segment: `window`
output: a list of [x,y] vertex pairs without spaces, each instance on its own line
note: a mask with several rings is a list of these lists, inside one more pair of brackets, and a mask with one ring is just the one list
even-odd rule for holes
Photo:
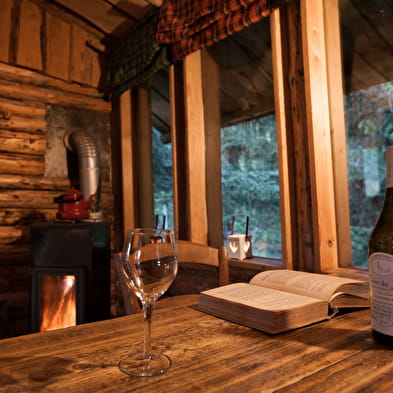
[[232,217],[235,216],[235,233],[245,233],[246,227],[246,217],[249,216],[249,224],[248,233],[252,234],[253,256],[281,259],[281,235],[279,189],[277,159],[277,149],[275,119],[274,115],[269,115],[258,119],[223,128],[221,132],[222,160],[222,186],[224,237],[230,235],[232,230]]
[[163,143],[160,132],[153,127],[152,132],[153,156],[153,177],[154,199],[154,210],[155,214],[158,219],[158,226],[173,230],[173,215],[172,164],[172,147],[171,143]]
[[153,75],[150,95],[152,104],[152,148],[153,170],[153,183],[154,213],[157,220],[156,225],[174,230],[173,203],[172,155],[172,147],[170,133],[169,83],[168,70],[161,70]]
[[[267,18],[218,43],[211,48],[212,55],[219,67],[221,127],[221,165],[223,228],[224,240],[234,230],[235,234],[247,232],[252,235],[253,256],[281,259],[282,255],[281,247],[280,198],[279,189],[277,147],[272,72],[270,33],[270,22]],[[233,229],[232,219],[235,215],[235,224]],[[246,230],[247,216],[250,224]]]
[[341,29],[342,37],[344,72],[346,133],[347,139],[348,176],[353,266],[367,267],[367,245],[369,236],[383,204],[385,181],[385,151],[387,146],[393,144],[393,60],[388,27],[392,24],[393,10],[384,2],[356,2],[340,1]]

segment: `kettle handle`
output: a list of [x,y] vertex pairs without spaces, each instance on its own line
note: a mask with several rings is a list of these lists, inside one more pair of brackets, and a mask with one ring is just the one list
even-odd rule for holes
[[64,197],[68,194],[64,194],[54,198],[54,202],[57,203],[72,203],[80,201],[82,198],[82,196],[80,195],[71,199],[64,199]]

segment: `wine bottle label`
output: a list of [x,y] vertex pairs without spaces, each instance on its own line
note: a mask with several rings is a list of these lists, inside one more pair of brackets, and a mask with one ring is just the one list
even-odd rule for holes
[[381,333],[393,336],[393,255],[381,252],[377,252],[370,255],[369,260],[370,287],[371,303],[371,323],[373,329]]
[[393,146],[388,146],[386,150],[386,188],[390,188],[393,187]]

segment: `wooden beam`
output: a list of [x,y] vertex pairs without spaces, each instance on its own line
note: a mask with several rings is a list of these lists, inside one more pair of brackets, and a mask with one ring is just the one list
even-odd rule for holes
[[25,100],[31,102],[39,102],[49,104],[56,104],[71,107],[81,108],[105,112],[110,112],[111,108],[111,104],[110,103],[98,98],[85,96],[55,89],[13,82],[4,81],[0,79],[0,97],[18,100]]
[[129,89],[120,96],[120,114],[121,156],[122,186],[122,213],[124,237],[128,230],[136,226],[134,187],[135,181],[133,171],[133,166],[134,150],[132,134],[132,124],[134,116],[132,109],[131,93]]
[[183,63],[178,63],[170,66],[169,80],[170,84],[170,95],[171,129],[173,177],[173,194],[174,216],[174,227],[178,239],[188,240],[188,234],[187,230],[188,226],[187,205],[186,178],[185,153],[185,124],[184,101]]
[[315,269],[323,271],[333,269],[338,266],[338,246],[335,213],[335,201],[332,152],[330,125],[329,100],[325,38],[324,15],[323,3],[312,0],[301,0],[301,14],[304,57],[306,97],[306,105],[308,136],[308,153],[310,160],[310,171],[312,206],[312,214],[314,234],[315,254]]
[[[82,86],[55,78],[33,71],[25,69],[8,64],[0,63],[0,79],[2,80],[16,82],[33,86],[44,87],[48,89],[51,88],[57,91],[58,90],[81,95],[103,99],[103,94],[99,92],[94,88]],[[111,107],[110,103],[105,103],[109,112]]]
[[208,235],[206,192],[206,159],[205,122],[205,113],[203,99],[202,70],[202,56],[201,51],[196,51],[186,57],[184,61],[185,115],[186,126],[185,145],[186,153],[188,206],[189,226],[189,240],[207,245]]
[[329,95],[329,103],[331,130],[335,194],[335,200],[337,224],[337,240],[339,265],[343,267],[352,265],[352,255],[350,221],[349,196],[348,187],[348,169],[346,147],[346,134],[344,106],[344,94],[342,68],[339,4],[339,0],[324,0],[324,15],[326,46],[327,72]]
[[135,135],[135,151],[134,149],[135,160],[133,164],[137,182],[135,186],[138,197],[138,225],[142,227],[152,227],[154,223],[154,211],[153,166],[152,143],[152,128],[150,90],[150,81],[145,81],[133,90],[133,96],[136,100],[135,107],[135,118],[133,134]]
[[206,160],[206,197],[208,232],[208,244],[217,248],[223,245],[223,231],[222,198],[221,175],[221,131],[219,77],[219,67],[218,65],[208,50],[201,50],[202,58],[203,103],[205,132]]
[[294,269],[295,249],[296,230],[294,221],[295,203],[295,193],[293,177],[293,168],[291,171],[292,161],[290,157],[292,145],[287,124],[288,120],[289,101],[288,98],[289,92],[285,80],[284,68],[286,63],[284,57],[283,27],[281,17],[280,9],[278,8],[272,12],[270,18],[272,47],[273,77],[275,97],[276,119],[278,154],[279,177],[280,187],[280,205],[281,227],[282,261],[285,267],[289,269]]

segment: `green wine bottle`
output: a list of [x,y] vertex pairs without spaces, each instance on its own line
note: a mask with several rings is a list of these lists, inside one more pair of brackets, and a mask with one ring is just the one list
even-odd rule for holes
[[382,210],[369,238],[368,250],[369,260],[370,298],[371,304],[371,320],[372,334],[375,340],[387,345],[393,346],[393,146],[388,146],[386,152],[386,186],[384,203]]

